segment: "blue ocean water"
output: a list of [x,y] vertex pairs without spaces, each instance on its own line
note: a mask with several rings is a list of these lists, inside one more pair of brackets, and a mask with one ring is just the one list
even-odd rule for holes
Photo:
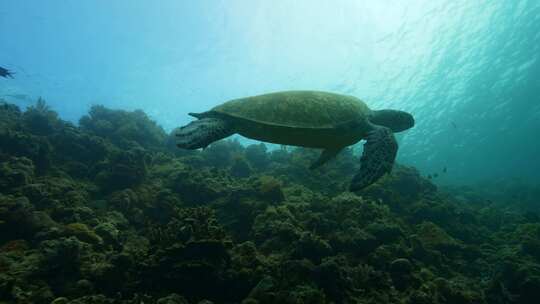
[[400,144],[398,162],[419,168],[424,175],[439,173],[438,182],[462,184],[485,180],[518,179],[534,183],[540,176],[540,93],[540,2],[535,0],[361,1],[172,1],[117,0],[71,1],[1,0],[0,5],[0,65],[15,72],[15,79],[0,79],[0,98],[24,107],[32,104],[40,95],[63,118],[76,122],[95,103],[116,109],[142,109],[168,131],[191,120],[186,112],[200,112],[229,99],[281,90],[299,89],[322,90],[354,95],[364,100],[374,109],[391,108],[405,110],[414,114],[417,123],[414,128],[398,136]]

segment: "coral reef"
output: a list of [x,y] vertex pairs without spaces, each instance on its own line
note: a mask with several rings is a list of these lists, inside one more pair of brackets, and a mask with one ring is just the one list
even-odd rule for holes
[[183,151],[174,148],[173,134],[168,135],[141,111],[124,111],[95,106],[80,121],[80,126],[65,122],[41,100],[24,112],[12,104],[0,103],[0,303],[155,303],[159,304],[228,303],[536,303],[540,282],[540,222],[537,187],[498,183],[492,190],[458,187],[438,188],[412,168],[397,165],[392,173],[359,193],[346,192],[349,180],[358,166],[358,158],[350,148],[318,170],[308,170],[309,164],[319,156],[314,150],[281,148],[270,150],[263,144],[244,146],[235,140],[217,142],[203,151]]
[[108,109],[102,106],[93,106],[90,110],[88,115],[83,116],[80,120],[81,130],[106,139],[119,147],[124,148],[135,146],[139,146],[147,149],[154,148],[162,148],[166,140],[166,135],[165,131],[149,118],[143,111],[139,110],[131,112],[120,110],[114,110]]

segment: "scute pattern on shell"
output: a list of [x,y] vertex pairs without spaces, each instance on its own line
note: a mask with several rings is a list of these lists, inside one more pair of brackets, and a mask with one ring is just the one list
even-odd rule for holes
[[284,126],[288,127],[311,128],[329,128],[350,121],[363,119],[370,111],[366,104],[356,97],[325,92],[315,91],[285,91],[232,100],[213,108],[212,111],[238,118],[245,119],[265,124]]

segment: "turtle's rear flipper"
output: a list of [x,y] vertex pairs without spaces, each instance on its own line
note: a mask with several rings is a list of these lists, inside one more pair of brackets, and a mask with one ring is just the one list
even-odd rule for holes
[[376,126],[374,130],[368,133],[367,141],[364,145],[364,150],[361,159],[361,166],[359,171],[354,177],[351,183],[350,188],[351,191],[358,191],[368,186],[377,180],[385,174],[390,172],[392,168],[397,152],[398,146],[392,131],[388,128]]
[[337,148],[329,148],[322,151],[320,156],[315,162],[310,165],[310,169],[315,169],[319,167],[325,163],[329,160],[335,157],[343,148],[344,147],[341,147]]
[[180,128],[176,135],[178,137],[177,146],[184,149],[191,149],[206,148],[211,143],[229,136],[235,133],[230,124],[223,120],[215,118],[203,118],[189,123],[189,124]]

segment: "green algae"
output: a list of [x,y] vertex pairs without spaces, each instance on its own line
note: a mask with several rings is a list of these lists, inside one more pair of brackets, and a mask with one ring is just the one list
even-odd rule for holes
[[[168,135],[142,112],[116,111],[96,105],[78,126],[62,121],[43,101],[25,112],[10,104],[0,105],[0,302],[15,303],[375,303],[537,303],[536,292],[540,287],[540,218],[533,207],[534,188],[528,188],[519,194],[531,213],[521,213],[507,205],[486,199],[473,189],[439,189],[412,168],[396,165],[393,173],[357,194],[346,192],[349,179],[359,160],[349,149],[324,167],[314,171],[307,169],[318,154],[311,150],[285,148],[269,151],[263,143],[245,147],[234,141],[221,141],[202,151],[182,151],[173,148]],[[497,200],[511,199],[499,194]]]
[[83,223],[71,223],[67,225],[66,226],[66,233],[67,235],[71,235],[76,237],[81,241],[86,242],[92,244],[98,244],[102,243],[102,241],[101,237],[96,234],[93,230]]

